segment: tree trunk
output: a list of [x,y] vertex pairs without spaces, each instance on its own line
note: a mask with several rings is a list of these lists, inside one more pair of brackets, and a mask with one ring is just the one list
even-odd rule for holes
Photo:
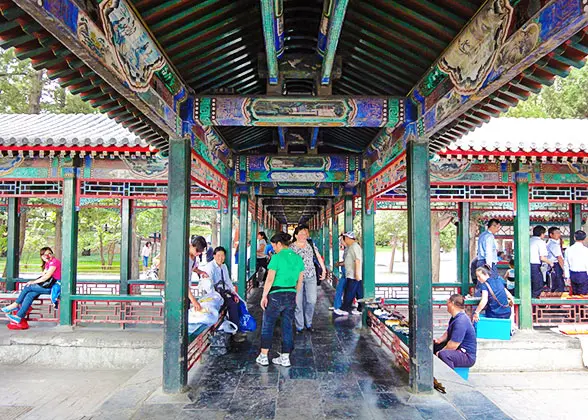
[[103,234],[99,233],[99,246],[101,262],[101,265],[103,272],[106,268],[106,263],[104,253],[104,252]]
[[116,249],[116,242],[112,241],[114,242],[110,242],[108,246],[108,264],[107,269],[111,269],[113,264],[114,257]]
[[432,239],[431,237],[432,253],[432,283],[438,283],[440,279],[440,248],[439,225],[439,221],[438,212],[432,210],[431,215],[431,231]]
[[402,242],[402,262],[405,263],[406,261],[406,242],[404,239]]
[[392,249],[391,253],[391,257],[389,265],[389,272],[393,274],[395,258],[395,254],[397,246],[397,241],[398,240],[394,239],[391,244]]
[[479,233],[478,230],[478,225],[476,220],[474,220],[470,219],[470,232],[469,241],[470,255],[471,259],[470,262],[475,258],[477,253],[476,250],[476,239]]
[[166,250],[166,236],[167,230],[168,216],[167,209],[163,209],[162,216],[162,225],[160,247],[161,245],[160,252],[160,258],[159,279],[165,279]]
[[63,213],[61,208],[57,208],[55,211],[56,216],[55,231],[55,242],[53,250],[56,257],[60,260],[62,259],[62,221]]
[[40,114],[41,108],[41,99],[43,87],[43,71],[41,70],[35,72],[31,79],[31,83],[28,100],[28,114]]
[[211,232],[211,246],[215,249],[218,245],[218,230],[219,226],[218,221],[217,219],[218,215],[216,211],[212,211],[211,214],[210,220]]

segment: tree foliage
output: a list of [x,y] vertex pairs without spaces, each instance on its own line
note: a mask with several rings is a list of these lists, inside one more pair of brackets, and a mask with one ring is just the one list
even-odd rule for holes
[[48,78],[45,71],[40,72],[40,86],[37,80],[39,74],[32,66],[30,60],[19,60],[15,55],[15,49],[5,50],[0,49],[0,113],[36,113],[31,110],[30,95],[34,89],[40,87],[41,93],[40,102],[40,111],[46,113],[93,113],[98,112],[91,105],[85,102],[78,96],[73,95]]
[[571,118],[582,119],[588,117],[588,65],[580,69],[572,68],[568,77],[564,78],[556,77],[552,86],[544,87],[539,94],[530,96],[526,101],[522,101],[515,107],[510,109],[504,116],[509,117],[540,118]]

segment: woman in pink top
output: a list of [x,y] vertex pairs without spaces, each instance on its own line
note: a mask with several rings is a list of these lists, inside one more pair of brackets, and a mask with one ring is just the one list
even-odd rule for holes
[[[51,294],[51,288],[57,281],[61,280],[61,263],[58,259],[54,257],[52,249],[48,247],[45,247],[40,250],[40,254],[42,262],[41,266],[43,270],[43,274],[35,280],[27,282],[15,302],[0,309],[13,323],[20,323],[23,317],[25,317],[34,300],[42,294]],[[10,313],[19,307],[19,309],[16,315]]]

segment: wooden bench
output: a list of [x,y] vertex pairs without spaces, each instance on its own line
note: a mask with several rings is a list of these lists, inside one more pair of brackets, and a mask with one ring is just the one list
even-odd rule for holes
[[200,360],[203,355],[210,346],[210,338],[218,329],[224,321],[226,314],[226,310],[224,307],[220,312],[218,320],[214,325],[208,327],[204,326],[201,326],[193,332],[189,334],[188,361],[188,370],[190,370],[197,361]]
[[[30,310],[26,317],[27,321],[46,322],[59,322],[59,310],[55,308],[51,300],[51,295],[50,294],[43,294],[36,298],[32,305]],[[15,293],[6,292],[4,293],[0,293],[0,307],[3,307],[12,303],[15,301],[19,294],[15,292]]]

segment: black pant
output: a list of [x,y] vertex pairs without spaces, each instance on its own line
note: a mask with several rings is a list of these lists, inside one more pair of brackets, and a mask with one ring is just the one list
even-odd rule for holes
[[533,298],[538,298],[540,295],[544,287],[544,280],[543,275],[541,271],[541,264],[530,264],[531,268],[531,289]]
[[218,290],[219,294],[223,297],[225,307],[226,306],[229,317],[229,320],[239,327],[239,302],[235,302],[233,294],[229,291]]
[[[358,300],[363,298],[363,284],[361,280],[357,280],[348,278],[346,280],[346,285],[344,297],[342,307],[341,305],[341,310],[348,312],[351,311],[353,301],[356,297]],[[361,311],[364,305],[358,302],[358,310]]]
[[574,295],[583,295],[588,294],[588,272],[578,272],[570,271],[570,279],[572,287],[572,291]]
[[550,286],[552,292],[565,292],[565,283],[563,277],[563,270],[558,262],[556,261],[553,267],[550,272],[551,283]]

